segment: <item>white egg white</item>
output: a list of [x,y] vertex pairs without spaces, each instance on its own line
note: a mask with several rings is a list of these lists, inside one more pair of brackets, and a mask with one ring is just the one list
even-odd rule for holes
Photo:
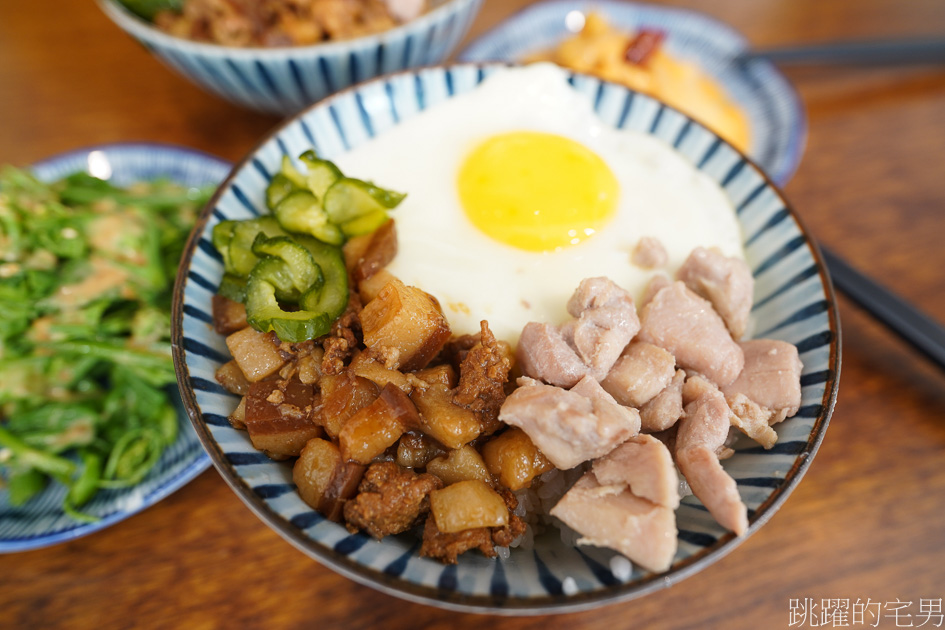
[[[672,275],[695,246],[717,247],[726,255],[743,257],[739,227],[733,208],[721,188],[662,141],[638,132],[614,129],[598,119],[587,99],[575,91],[555,68],[540,64],[527,67],[502,69],[486,79],[477,89],[439,104],[335,159],[345,173],[409,194],[394,212],[400,248],[388,270],[408,284],[419,287],[440,299],[455,334],[477,333],[481,319],[487,319],[497,337],[514,343],[529,320],[559,324],[568,318],[564,304],[583,278],[606,275],[638,298],[654,272],[630,264],[631,251],[642,236],[659,238],[669,254],[669,263],[658,271]],[[568,137],[589,147],[609,165],[619,182],[619,204],[613,220],[585,242],[553,252],[537,253],[520,250],[491,239],[475,228],[462,210],[456,184],[460,164],[475,146],[492,135],[517,130],[542,131]]]

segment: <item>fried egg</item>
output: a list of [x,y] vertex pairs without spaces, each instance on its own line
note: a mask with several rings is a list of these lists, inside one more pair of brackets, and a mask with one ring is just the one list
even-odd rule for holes
[[[566,301],[583,278],[606,275],[638,299],[655,271],[672,274],[696,246],[718,247],[725,255],[743,257],[739,227],[733,208],[721,188],[662,141],[642,133],[610,127],[597,118],[589,101],[573,89],[561,71],[544,63],[526,67],[499,69],[475,89],[434,106],[335,159],[342,170],[409,194],[393,213],[397,224],[399,252],[387,269],[406,283],[423,289],[438,298],[455,334],[476,333],[485,318],[498,338],[516,342],[525,323],[536,321],[557,324],[567,320]],[[633,247],[646,235],[660,240],[668,254],[668,264],[657,271],[631,265]]]

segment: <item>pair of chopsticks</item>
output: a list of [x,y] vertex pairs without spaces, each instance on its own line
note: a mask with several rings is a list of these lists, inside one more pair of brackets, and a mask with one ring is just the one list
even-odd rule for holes
[[849,298],[925,356],[940,367],[945,369],[945,328],[936,321],[902,298],[857,270],[826,247],[821,246],[821,251],[832,280],[835,287],[846,294]]
[[945,37],[892,40],[835,42],[821,44],[805,45],[747,51],[737,56],[737,61],[745,62],[757,59],[763,59],[780,64],[816,64],[820,65],[841,64],[866,65],[929,64],[945,63]]

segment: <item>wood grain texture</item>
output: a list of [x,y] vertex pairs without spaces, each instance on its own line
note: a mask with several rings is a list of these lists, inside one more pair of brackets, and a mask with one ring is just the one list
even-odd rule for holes
[[[945,377],[842,298],[843,366],[839,402],[822,446],[803,482],[769,523],[732,553],[700,573],[654,595],[589,612],[555,617],[507,619],[458,614],[400,601],[344,579],[294,549],[259,521],[212,470],[159,504],[102,532],[54,548],[0,556],[0,628],[440,628],[458,630],[486,627],[550,630],[556,628],[786,628],[791,597],[914,601],[945,596]],[[805,159],[786,192],[811,230],[838,253],[945,322],[945,71],[942,67],[788,69],[808,109],[811,130]],[[111,23],[92,2],[0,2],[0,163],[26,164],[53,153],[100,142],[139,140],[172,141],[237,161],[278,119],[241,110],[205,93],[169,71]],[[670,4],[704,9],[742,31],[757,46],[945,33],[945,2],[935,0],[720,0],[710,4],[689,0]],[[528,2],[523,0],[487,0],[470,36],[480,34]],[[882,619],[878,627],[896,627],[893,619]]]

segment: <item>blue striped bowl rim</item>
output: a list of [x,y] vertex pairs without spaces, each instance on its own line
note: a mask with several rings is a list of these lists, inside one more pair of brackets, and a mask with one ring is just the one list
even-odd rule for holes
[[[409,533],[375,542],[362,533],[352,535],[307,507],[293,489],[290,464],[273,462],[253,448],[245,432],[231,428],[226,418],[239,400],[214,383],[214,370],[228,358],[224,340],[208,328],[210,299],[222,275],[222,264],[209,241],[213,226],[221,220],[248,218],[265,212],[264,190],[284,155],[293,159],[309,147],[330,159],[442,101],[472,89],[501,66],[468,64],[403,72],[366,83],[333,96],[290,119],[266,138],[237,166],[205,209],[189,239],[175,287],[172,326],[175,364],[183,400],[199,436],[221,474],[250,509],[290,543],[341,574],[395,596],[456,610],[505,614],[539,614],[580,610],[635,597],[664,587],[698,571],[732,550],[743,541],[719,527],[694,497],[687,497],[678,511],[679,551],[670,572],[652,575],[636,569],[626,581],[607,568],[614,553],[604,549],[567,547],[552,537],[539,538],[533,551],[514,549],[509,560],[494,561],[467,553],[452,567],[418,556],[419,541]],[[796,416],[776,426],[781,441],[768,452],[744,438],[735,444],[736,454],[725,462],[749,508],[751,535],[774,513],[801,478],[820,443],[835,402],[840,364],[839,324],[833,292],[819,251],[782,195],[757,165],[693,120],[647,96],[589,77],[560,70],[577,91],[589,99],[605,124],[635,129],[663,138],[704,173],[719,182],[735,206],[743,232],[747,258],[757,281],[753,319],[759,333],[797,344],[803,364],[802,407]]]
[[751,147],[748,152],[776,183],[784,185],[798,168],[806,141],[807,127],[805,110],[799,96],[790,83],[772,62],[756,58],[748,62],[736,62],[736,56],[750,49],[749,43],[742,35],[727,25],[707,15],[691,10],[615,0],[547,0],[528,6],[471,42],[457,57],[461,62],[480,62],[493,61],[520,62],[528,55],[550,49],[571,33],[565,28],[565,17],[570,11],[599,12],[618,28],[631,29],[646,27],[661,29],[668,33],[665,44],[674,55],[696,64],[720,82],[746,113],[751,125]]
[[[158,502],[186,484],[210,466],[210,460],[196,435],[175,389],[173,398],[178,413],[179,437],[139,485],[128,489],[100,491],[84,510],[101,518],[93,523],[79,523],[63,514],[61,507],[65,491],[64,485],[52,483],[39,495],[25,505],[15,508],[9,505],[6,490],[0,490],[0,552],[15,552],[44,547],[82,537],[110,526]],[[139,142],[127,142],[98,145],[74,150],[53,156],[34,164],[31,168],[40,180],[52,181],[77,171],[88,170],[88,156],[95,151],[105,157],[113,170],[111,181],[117,185],[127,185],[136,181],[167,177],[184,185],[201,186],[221,182],[230,169],[230,165],[214,156],[191,149],[167,144]]]
[[440,0],[436,7],[413,20],[381,32],[360,37],[301,46],[233,47],[213,43],[194,41],[170,35],[130,12],[116,0],[96,0],[104,12],[124,29],[136,37],[149,42],[201,54],[220,57],[278,59],[289,57],[336,54],[350,49],[375,47],[381,43],[401,37],[408,32],[425,29],[440,21],[447,13],[458,12],[473,4],[481,4],[481,0]]
[[338,90],[379,75],[404,69],[442,62],[457,47],[474,20],[483,0],[441,0],[433,9],[414,20],[380,33],[352,39],[291,47],[228,47],[210,43],[196,42],[168,35],[132,14],[114,0],[97,0],[103,11],[119,26],[136,39],[168,67],[207,91],[236,104],[262,111],[279,114],[290,114]]

